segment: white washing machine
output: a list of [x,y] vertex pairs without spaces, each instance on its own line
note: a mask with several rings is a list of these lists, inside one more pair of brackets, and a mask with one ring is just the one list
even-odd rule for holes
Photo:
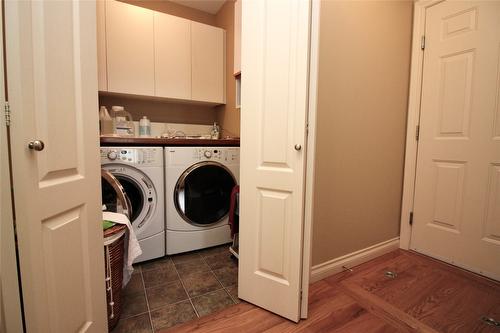
[[167,229],[166,234],[166,246],[168,255],[210,247],[231,242],[230,229],[228,223],[231,190],[239,183],[239,147],[165,147],[165,175],[166,184],[165,189]]
[[[101,162],[102,168],[112,173],[120,182],[130,200],[132,211],[130,219],[143,253],[134,261],[139,262],[165,256],[165,227],[164,194],[164,168],[163,147],[101,147]],[[103,205],[107,202],[116,202],[115,198],[106,196],[112,196],[114,192],[106,192],[103,186]]]

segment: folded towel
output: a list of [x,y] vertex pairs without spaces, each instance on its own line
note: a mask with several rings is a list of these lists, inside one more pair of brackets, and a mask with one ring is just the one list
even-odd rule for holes
[[126,225],[129,231],[126,235],[125,244],[124,266],[123,273],[123,288],[128,283],[131,277],[132,273],[134,269],[132,265],[134,261],[138,256],[142,254],[142,249],[141,249],[138,241],[132,226],[131,225],[129,220],[126,215],[118,213],[103,211],[103,220],[111,221],[117,223]]

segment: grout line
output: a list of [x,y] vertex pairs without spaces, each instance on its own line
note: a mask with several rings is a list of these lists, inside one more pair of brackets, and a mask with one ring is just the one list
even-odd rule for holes
[[124,317],[120,317],[119,321],[124,320],[126,320],[140,316],[148,313],[147,311],[145,312],[143,312],[129,316]]
[[178,277],[185,292],[188,297],[188,299],[197,317],[200,318],[200,316],[193,303],[191,297],[184,284],[184,283],[181,278],[176,266],[175,262],[171,259],[174,266],[175,272],[176,272]]
[[[219,282],[222,287],[229,296],[235,305],[236,304],[237,304],[233,297],[232,296],[229,292],[224,285],[217,276],[211,266],[206,262],[205,257],[201,256],[206,265],[207,265],[217,281]],[[223,253],[222,251],[221,253]],[[228,251],[229,253],[229,250]]]
[[148,297],[147,294],[144,279],[142,270],[142,266],[140,271],[143,287],[143,291],[145,296],[147,308],[148,310],[148,314],[150,322],[151,332],[154,332],[155,330],[152,320],[151,314]]

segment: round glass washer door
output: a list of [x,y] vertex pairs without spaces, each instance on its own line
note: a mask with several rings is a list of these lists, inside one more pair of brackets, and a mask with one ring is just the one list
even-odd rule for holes
[[[138,170],[124,166],[120,166],[118,167],[107,167],[105,169],[112,173],[120,183],[129,198],[132,208],[132,214],[130,217],[131,224],[137,229],[141,229],[148,220],[154,211],[156,204],[156,193],[153,185],[150,179],[144,174]],[[103,185],[102,192],[103,203],[107,206],[108,210],[113,211],[113,207],[108,207],[107,202],[116,202],[115,194],[114,190],[111,191]]]
[[204,227],[210,226],[224,219],[229,214],[230,198],[233,187],[236,185],[236,181],[230,170],[223,165],[216,162],[207,161],[198,163],[193,165],[182,173],[177,182],[174,191],[174,202],[178,213],[185,221],[193,225]]

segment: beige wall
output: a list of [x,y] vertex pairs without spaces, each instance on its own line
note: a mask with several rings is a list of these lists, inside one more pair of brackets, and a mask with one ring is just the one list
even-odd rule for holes
[[412,1],[321,1],[318,108],[317,121],[317,143],[313,240],[313,266],[398,236],[402,185],[409,74],[412,15]]
[[145,8],[165,13],[172,15],[182,17],[191,20],[211,25],[215,25],[215,15],[210,14],[199,10],[184,6],[178,4],[170,1],[164,0],[119,0],[119,1],[131,4]]
[[216,112],[213,106],[189,104],[188,102],[171,102],[163,100],[159,100],[149,97],[131,97],[124,95],[114,96],[116,95],[99,95],[99,106],[106,106],[110,111],[112,105],[119,105],[124,106],[126,111],[130,112],[134,120],[138,121],[144,115],[148,117],[151,121],[156,122],[186,123],[197,124],[212,124],[216,119]]
[[220,9],[216,16],[216,25],[226,30],[226,104],[217,107],[217,120],[222,129],[222,135],[239,136],[240,134],[240,110],[235,108],[236,84],[233,74],[234,70],[234,0],[228,0]]

